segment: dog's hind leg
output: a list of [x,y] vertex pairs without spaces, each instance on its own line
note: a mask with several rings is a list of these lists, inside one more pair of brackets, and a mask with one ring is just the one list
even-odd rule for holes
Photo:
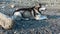
[[19,20],[23,17],[22,16],[21,12],[15,12],[13,16],[12,17],[13,20]]

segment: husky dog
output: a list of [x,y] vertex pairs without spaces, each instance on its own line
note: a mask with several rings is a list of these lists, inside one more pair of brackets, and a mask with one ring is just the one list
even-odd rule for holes
[[18,16],[21,17],[30,17],[31,16],[35,18],[33,19],[40,20],[41,16],[40,18],[41,14],[41,12],[40,7],[41,9],[41,4],[37,4],[37,5],[31,8],[23,8],[15,10],[13,14],[14,14],[15,18]]

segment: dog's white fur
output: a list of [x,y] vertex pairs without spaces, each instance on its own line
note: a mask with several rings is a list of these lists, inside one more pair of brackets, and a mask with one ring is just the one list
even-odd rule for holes
[[39,11],[43,11],[47,9],[44,7],[43,7],[39,9]]
[[20,14],[20,12],[15,12],[14,15],[19,16]]

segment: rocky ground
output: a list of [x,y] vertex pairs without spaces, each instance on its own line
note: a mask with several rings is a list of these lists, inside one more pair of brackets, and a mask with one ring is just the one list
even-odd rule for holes
[[19,20],[17,21],[16,19],[14,27],[10,30],[6,30],[2,28],[0,28],[0,34],[60,34],[60,13],[59,15],[60,11],[60,10],[55,10],[49,9],[45,12],[41,12],[49,18],[46,20],[39,20],[41,21],[31,20],[26,21],[24,20]]
[[[26,21],[24,20],[15,20],[15,22],[13,28],[10,30],[6,30],[0,27],[0,34],[60,34],[60,10],[58,9],[50,9],[52,8],[46,10],[48,11],[45,12],[41,12],[49,18],[46,20],[39,20],[41,21],[31,20]],[[0,10],[2,13],[5,13],[1,11],[3,10]],[[10,10],[11,10],[11,9],[10,8]],[[5,10],[4,9],[4,11],[5,11]],[[7,13],[8,13],[8,12],[7,11]],[[9,13],[10,13],[10,12],[9,11]]]

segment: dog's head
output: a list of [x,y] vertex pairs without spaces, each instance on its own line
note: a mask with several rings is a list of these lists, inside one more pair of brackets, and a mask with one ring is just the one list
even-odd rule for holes
[[35,6],[35,10],[36,9],[40,11],[45,11],[46,9],[47,8],[41,5],[43,4],[36,4]]

